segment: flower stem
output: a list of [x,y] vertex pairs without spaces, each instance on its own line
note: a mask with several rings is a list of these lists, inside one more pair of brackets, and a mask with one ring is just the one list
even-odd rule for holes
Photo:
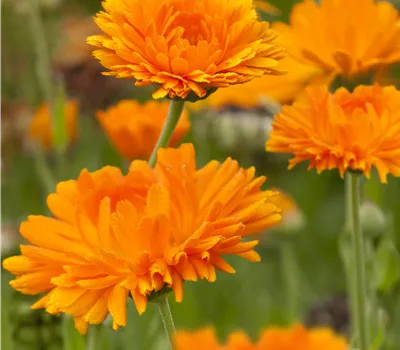
[[[356,281],[355,277],[356,275],[356,270],[355,266],[353,262],[353,254],[351,251],[351,245],[349,241],[349,250],[350,254],[346,254],[346,252],[343,253],[349,257],[343,257],[343,262],[346,268],[347,280],[347,286],[350,309],[350,313],[351,317],[350,321],[351,323],[351,330],[356,333],[358,329],[358,321],[356,316],[357,312],[356,304],[357,306]],[[346,207],[345,216],[345,231],[344,235],[348,237],[352,236],[352,174],[349,172],[345,172],[345,209]],[[347,241],[347,237],[345,240]]]
[[170,346],[170,349],[173,349],[173,339],[175,332],[175,327],[173,318],[170,309],[168,301],[168,293],[164,293],[164,294],[160,296],[157,300],[158,306],[159,306],[159,310],[164,326],[165,331],[168,337]]
[[149,160],[149,164],[152,168],[156,164],[157,152],[159,148],[163,148],[168,146],[174,131],[179,120],[184,106],[184,101],[177,101],[171,100],[170,107],[166,121]]
[[282,271],[284,280],[286,296],[287,307],[287,311],[288,323],[291,324],[297,320],[297,304],[299,288],[298,283],[298,274],[296,270],[296,262],[292,242],[284,241],[286,242],[282,242],[281,251],[281,257]]
[[100,345],[98,341],[99,340],[98,327],[100,327],[101,326],[94,325],[91,327],[89,327],[88,331],[86,347],[86,350],[98,350],[100,349]]
[[353,262],[355,276],[354,277],[354,295],[356,296],[352,310],[356,314],[352,316],[355,320],[356,329],[355,330],[359,346],[358,345],[359,350],[368,350],[369,346],[368,333],[368,325],[366,312],[367,308],[366,266],[365,259],[364,237],[361,230],[360,219],[360,175],[352,172],[350,185],[351,197],[351,223]]
[[[51,67],[50,60],[45,32],[39,8],[38,0],[33,0],[31,3],[31,7],[29,13],[29,22],[31,29],[36,59],[35,60],[36,73],[43,97],[51,106],[52,102],[52,86]],[[53,112],[52,107],[50,112]]]

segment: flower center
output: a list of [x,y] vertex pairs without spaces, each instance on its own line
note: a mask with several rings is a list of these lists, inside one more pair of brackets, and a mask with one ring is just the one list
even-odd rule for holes
[[200,13],[196,13],[182,12],[177,18],[174,25],[184,27],[184,32],[182,38],[187,40],[191,45],[196,46],[199,41],[204,40],[209,40],[211,37],[211,31],[207,26],[205,21],[204,14]]

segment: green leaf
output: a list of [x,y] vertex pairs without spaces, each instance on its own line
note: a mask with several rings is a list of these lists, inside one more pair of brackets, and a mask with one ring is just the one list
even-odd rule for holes
[[375,282],[378,290],[382,292],[388,292],[400,279],[400,257],[399,253],[391,240],[385,237],[380,243],[377,249],[375,269]]

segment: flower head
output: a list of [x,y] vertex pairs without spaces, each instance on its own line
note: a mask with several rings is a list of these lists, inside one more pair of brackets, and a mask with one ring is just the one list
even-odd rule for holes
[[[46,149],[50,149],[53,145],[53,138],[52,125],[51,114],[49,108],[47,104],[42,104],[37,111],[33,117],[30,128],[29,132],[29,136],[34,140],[38,142]],[[65,103],[64,114],[64,123],[69,142],[72,141],[76,138],[77,132],[77,126],[78,106],[76,102],[72,100],[70,100]]]
[[[111,141],[122,155],[127,159],[131,160],[135,158],[149,158],[160,134],[168,113],[169,103],[165,101],[161,102],[149,101],[142,105],[138,102],[134,100],[124,100],[104,111],[97,112],[97,117]],[[186,110],[182,114],[173,134],[171,139],[170,146],[174,146],[180,141],[190,128],[190,123]]]
[[399,15],[394,5],[387,1],[363,0],[321,0],[319,4],[312,0],[303,0],[302,2],[294,6],[290,19],[290,25],[278,22],[273,28],[278,32],[280,43],[286,46],[294,57],[305,63],[314,65],[321,68],[328,73],[338,74],[349,77],[376,67],[386,65],[400,61],[400,36]]
[[302,325],[296,324],[289,328],[269,327],[264,330],[258,340],[252,341],[243,331],[236,331],[230,334],[227,341],[223,344],[219,343],[212,328],[208,328],[202,329],[194,332],[178,331],[176,335],[176,350],[183,350],[189,349],[200,350],[323,350],[348,350],[348,344],[344,337],[338,336],[330,328],[321,328],[307,329]]
[[222,350],[223,348],[218,339],[212,326],[194,331],[190,332],[191,331],[178,330],[175,337],[175,350],[185,350],[189,349],[194,350]]
[[302,100],[292,106],[285,106],[275,120],[269,139],[266,143],[266,151],[275,152],[290,153],[294,154],[294,158],[290,160],[290,168],[303,161],[310,160],[309,168],[316,168],[318,172],[328,169],[338,168],[342,177],[346,170],[362,171],[369,178],[371,168],[375,167],[378,171],[382,182],[386,182],[388,172],[400,177],[400,92],[393,87],[383,87],[376,86],[359,86],[352,93],[343,88],[338,89],[334,94],[329,94],[327,87],[316,87],[308,89],[306,94]]
[[95,21],[105,34],[88,37],[88,43],[99,48],[93,53],[109,71],[105,74],[123,78],[135,78],[137,86],[154,85],[159,89],[153,94],[154,98],[168,97],[193,101],[205,97],[217,88],[247,82],[263,74],[278,74],[278,62],[282,57],[282,48],[274,43],[275,34],[270,31],[268,22],[259,22],[252,0],[166,0],[162,1],[156,0],[105,0],[102,5],[105,11],[98,14]]
[[146,161],[137,160],[132,162],[128,174],[124,176],[118,168],[108,166],[92,173],[83,170],[78,179],[58,183],[57,192],[49,195],[47,202],[54,218],[42,216],[31,216],[21,225],[20,232],[32,244],[20,246],[22,255],[9,258],[3,262],[3,267],[18,277],[11,283],[12,287],[25,294],[48,293],[32,307],[45,308],[50,314],[64,312],[72,315],[79,331],[84,333],[88,325],[101,323],[109,312],[112,316],[115,329],[126,324],[126,298],[131,294],[139,313],[145,312],[149,295],[167,287],[173,289],[177,302],[183,299],[183,281],[196,281],[199,277],[213,283],[216,278],[216,269],[230,273],[236,271],[221,257],[227,254],[240,256],[251,261],[259,261],[259,255],[253,250],[258,241],[242,241],[242,238],[274,225],[280,221],[280,210],[269,201],[277,193],[259,190],[265,177],[254,178],[255,168],[241,169],[236,161],[229,158],[221,164],[214,160],[202,168],[196,169],[194,147],[190,144],[184,144],[178,149],[159,149],[155,170],[151,169]]
[[228,340],[228,350],[234,350],[306,350],[348,350],[348,345],[344,337],[338,336],[330,328],[316,328],[308,330],[304,326],[297,324],[290,328],[270,327],[266,329],[262,332],[259,340],[255,344],[244,334],[240,332],[233,333]]

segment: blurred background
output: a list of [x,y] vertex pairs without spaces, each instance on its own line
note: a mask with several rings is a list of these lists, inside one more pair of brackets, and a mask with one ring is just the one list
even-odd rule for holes
[[[214,325],[221,340],[234,329],[242,329],[255,338],[262,328],[269,325],[289,325],[295,322],[302,322],[312,326],[327,325],[344,334],[349,332],[349,319],[346,293],[346,275],[342,257],[347,255],[348,243],[344,228],[344,200],[343,181],[335,170],[318,175],[303,165],[287,171],[287,157],[264,152],[264,145],[273,115],[280,107],[266,97],[266,102],[257,107],[231,105],[212,107],[189,106],[192,128],[184,140],[195,143],[199,166],[212,159],[223,159],[229,156],[238,159],[242,166],[256,165],[258,174],[267,176],[267,187],[279,188],[287,194],[288,214],[278,229],[260,234],[261,242],[257,250],[262,255],[262,263],[253,264],[236,258],[229,260],[237,271],[236,275],[219,274],[213,286],[205,282],[186,283],[184,301],[179,304],[172,302],[172,310],[177,328],[194,329],[207,325]],[[108,140],[95,115],[97,110],[107,108],[122,99],[150,100],[153,88],[135,88],[132,81],[101,76],[103,69],[91,55],[91,49],[85,42],[86,37],[99,32],[91,17],[101,8],[99,0],[37,0],[38,5],[34,10],[30,0],[3,0],[1,4],[2,54],[1,183],[2,195],[1,248],[2,258],[19,253],[18,245],[22,242],[18,232],[19,224],[30,214],[48,214],[45,198],[58,181],[75,178],[84,167],[92,171],[106,165],[114,165],[126,169],[127,164]],[[400,261],[398,253],[400,249],[400,180],[390,176],[388,185],[380,185],[375,174],[364,188],[365,227],[368,232],[369,283],[374,297],[370,304],[380,313],[374,332],[383,339],[382,349],[400,350]],[[7,286],[12,277],[3,269],[2,276],[1,344],[3,349],[71,350],[84,349],[84,337],[79,335],[70,319],[29,309],[36,297],[22,295]],[[53,93],[62,99],[73,98],[79,106],[76,137],[65,149],[61,158],[51,149],[37,149],[31,122],[44,98],[38,77],[36,45],[47,45],[50,59],[48,65],[58,84],[52,86]],[[112,349],[165,349],[165,337],[156,307],[150,304],[145,314],[139,317],[131,300],[128,304],[128,327],[117,332],[112,331],[110,323],[98,328],[98,336],[102,337],[101,350]],[[265,19],[287,21],[294,0],[270,0],[280,10],[273,14],[261,13]],[[45,31],[45,43],[35,30],[35,14],[39,16]],[[395,67],[389,77],[391,82],[397,82],[400,71]],[[39,131],[46,127],[39,123],[36,127]]]

